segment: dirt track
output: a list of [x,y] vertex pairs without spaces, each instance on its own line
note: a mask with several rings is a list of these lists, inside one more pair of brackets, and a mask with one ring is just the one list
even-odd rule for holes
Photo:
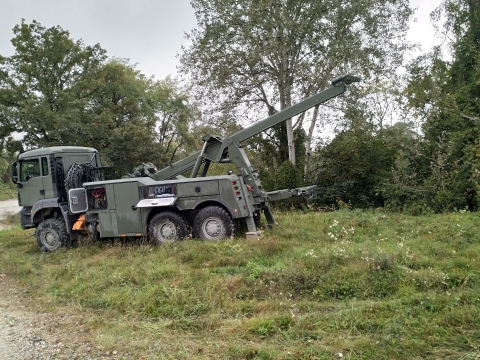
[[2,219],[6,217],[9,213],[13,213],[20,212],[21,208],[18,204],[18,203],[17,199],[11,199],[13,200],[0,201],[0,219]]
[[[60,359],[83,359],[87,360],[129,358],[116,353],[102,354],[101,349],[93,346],[86,340],[86,334],[83,329],[83,318],[81,314],[73,314],[59,311],[54,314],[46,313],[26,306],[27,302],[31,304],[31,298],[27,299],[26,290],[17,284],[15,280],[2,273],[0,267],[0,360],[37,360]],[[16,213],[21,210],[16,199],[12,200],[0,201],[0,231],[8,226],[1,222],[9,213]]]
[[0,274],[0,360],[48,360],[53,359],[64,360],[68,359],[91,360],[109,359],[129,358],[120,354],[102,353],[101,349],[90,344],[85,338],[86,334],[83,329],[83,316],[78,313],[74,314],[61,311],[54,314],[43,312],[33,308],[29,308],[25,304],[29,302],[24,291],[14,281],[4,274]]

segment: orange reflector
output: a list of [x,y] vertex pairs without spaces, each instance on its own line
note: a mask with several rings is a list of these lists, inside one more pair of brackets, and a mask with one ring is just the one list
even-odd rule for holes
[[142,236],[142,234],[140,233],[136,233],[135,236]]
[[85,214],[81,214],[78,219],[74,224],[72,228],[74,230],[84,230],[85,226]]
[[121,237],[126,237],[126,234],[120,234]]

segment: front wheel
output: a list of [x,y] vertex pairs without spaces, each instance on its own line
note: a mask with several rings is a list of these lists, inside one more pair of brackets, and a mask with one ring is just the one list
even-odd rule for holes
[[66,226],[64,221],[58,218],[51,218],[47,219],[40,223],[36,230],[36,237],[37,243],[40,248],[43,252],[54,252],[63,247],[67,246],[70,240],[70,236],[67,232]]
[[195,237],[205,240],[219,240],[233,236],[235,231],[235,224],[230,216],[223,208],[215,206],[211,206],[203,209],[199,212],[195,218],[193,228]]
[[155,215],[150,222],[148,229],[148,234],[150,239],[154,244],[159,245],[163,243],[179,241],[188,236],[188,224],[184,217],[177,213],[169,211],[165,211]]

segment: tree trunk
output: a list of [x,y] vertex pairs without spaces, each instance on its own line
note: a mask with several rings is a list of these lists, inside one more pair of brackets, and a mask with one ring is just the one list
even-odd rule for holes
[[[293,130],[292,119],[290,118],[286,120],[287,144],[289,157],[289,161],[295,166],[296,165],[295,144],[294,134]],[[280,107],[282,111],[292,105],[291,98],[291,87],[283,85],[284,86],[279,86],[280,102]]]
[[311,146],[314,129],[315,127],[318,114],[319,105],[315,105],[314,111],[309,129],[308,135],[306,141],[306,150],[304,172],[304,179],[306,179],[309,168],[310,156]]
[[287,136],[289,155],[289,159],[291,163],[295,166],[296,165],[295,144],[293,129],[292,123],[292,119],[291,118],[287,120],[286,121],[286,126]]

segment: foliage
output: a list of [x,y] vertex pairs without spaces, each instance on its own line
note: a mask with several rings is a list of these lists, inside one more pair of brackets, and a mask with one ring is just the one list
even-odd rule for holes
[[350,207],[357,208],[384,207],[391,196],[396,197],[398,189],[389,188],[392,181],[392,170],[397,159],[402,153],[407,152],[409,145],[415,144],[415,135],[407,124],[401,123],[376,131],[368,122],[363,125],[340,133],[329,144],[318,150],[314,160],[315,169],[313,173],[318,189],[317,203],[321,206],[336,207],[340,204],[346,204]]
[[[205,0],[196,0],[192,2],[197,19],[198,28],[187,36],[192,43],[181,55],[181,70],[191,78],[202,104],[209,100],[219,106],[212,107],[207,115],[240,118],[240,114],[263,116],[270,115],[291,105],[298,100],[311,95],[328,86],[328,80],[333,76],[351,71],[369,80],[389,73],[401,63],[403,50],[407,47],[403,40],[407,22],[412,12],[407,1],[378,1],[364,0],[355,2],[339,0],[330,1],[250,0],[235,1],[227,0],[213,2]],[[303,157],[295,156],[293,124],[289,119],[284,127],[275,128],[272,135],[282,156],[278,164],[288,159],[294,164]],[[302,114],[296,123],[297,128],[302,128],[306,121]]]
[[[322,205],[334,204],[340,200],[355,207],[382,206],[391,210],[397,210],[416,214],[464,209],[474,210],[478,209],[479,169],[480,110],[477,99],[480,95],[479,84],[480,37],[478,16],[480,9],[478,2],[445,0],[432,15],[434,20],[446,19],[443,36],[449,40],[453,55],[453,61],[443,60],[440,48],[435,48],[432,53],[423,55],[413,60],[409,66],[409,82],[403,94],[390,91],[393,87],[383,82],[363,94],[356,92],[347,106],[343,123],[343,132],[330,144],[321,149],[316,159],[322,179],[331,179],[331,182],[319,179]],[[410,121],[414,118],[422,122],[421,131],[417,134],[400,124],[385,128],[385,120],[389,118]],[[330,158],[325,152],[337,147]],[[403,96],[408,99],[409,107],[405,107]],[[392,151],[381,146],[383,141]]]
[[[480,237],[477,230],[478,214],[465,212],[417,217],[379,212],[344,210],[330,213],[308,212],[276,213],[281,226],[265,231],[263,239],[252,241],[237,239],[215,242],[185,241],[158,247],[136,243],[132,240],[99,241],[51,254],[41,253],[27,231],[17,228],[0,232],[0,270],[2,282],[9,281],[23,295],[23,305],[31,306],[37,311],[69,314],[68,320],[58,324],[72,323],[61,342],[71,341],[71,333],[88,338],[91,358],[95,349],[102,349],[101,357],[114,351],[122,358],[234,359],[257,358],[294,359],[338,359],[340,352],[345,358],[358,359],[475,358],[479,357],[478,338],[480,283]],[[69,343],[78,356],[82,356],[82,340]]]
[[12,174],[11,165],[16,159],[16,153],[12,153],[7,150],[9,144],[1,151],[0,158],[0,200],[8,200],[17,198],[17,189],[15,184],[11,180]]
[[0,183],[5,184],[8,186],[13,185],[11,182],[11,165],[16,159],[15,154],[11,154],[6,150],[5,149],[1,152],[0,159]]
[[444,34],[449,38],[454,60],[450,62],[442,60],[438,48],[429,56],[422,56],[411,65],[411,80],[407,92],[417,113],[423,115],[425,120],[423,127],[425,141],[421,155],[430,160],[430,170],[423,180],[423,185],[429,192],[427,200],[435,211],[441,211],[466,208],[473,210],[478,208],[479,142],[480,105],[477,100],[480,95],[480,25],[480,5],[477,1],[445,0],[433,14],[433,19],[438,21],[442,15],[445,19]]
[[109,80],[97,98],[97,106],[92,117],[97,119],[96,123],[104,125],[111,124],[105,131],[94,132],[99,139],[92,142],[102,149],[108,163],[113,164],[118,174],[121,175],[131,171],[133,167],[142,162],[151,162],[161,168],[175,161],[194,147],[192,136],[190,132],[194,114],[186,95],[172,80],[155,81],[150,79],[146,79],[131,67],[119,62],[111,62],[105,65],[105,75]]
[[[141,162],[150,161],[160,166],[175,160],[184,151],[189,151],[194,143],[189,133],[194,114],[185,92],[179,88],[173,80],[156,81],[145,77],[124,59],[111,59],[107,61],[106,52],[99,45],[87,46],[82,42],[71,39],[68,32],[60,27],[46,28],[36,21],[31,24],[23,22],[14,28],[13,44],[15,48],[15,55],[0,59],[0,136],[4,145],[17,150],[60,145],[73,145],[94,147],[100,151],[108,164],[115,165],[118,175],[124,174]],[[14,132],[21,135],[21,140],[14,140],[12,136]]]
[[69,38],[69,33],[58,26],[47,29],[34,20],[31,25],[22,21],[21,25],[16,25],[13,30],[15,37],[11,40],[16,50],[14,55],[8,58],[2,58],[0,85],[0,98],[1,134],[3,139],[15,132],[24,133],[23,142],[26,147],[71,143],[77,140],[75,134],[79,128],[81,109],[86,106],[92,95],[99,87],[97,72],[102,62],[106,58],[105,51],[98,45],[86,46],[80,41],[75,42]]
[[15,199],[17,197],[17,193],[16,189],[13,185],[13,183],[9,182],[11,183],[0,183],[0,201]]
[[[285,124],[276,125],[278,137],[264,137],[262,133],[246,143],[246,146],[252,158],[255,158],[255,166],[259,168],[263,186],[267,191],[271,191],[285,188],[290,189],[304,185],[302,164],[293,165],[290,161],[286,160],[287,151],[282,152],[282,147],[279,146],[278,138],[286,140],[286,133],[280,129],[285,128]],[[305,135],[302,128],[295,130],[295,140],[296,154],[301,157],[305,157]]]

